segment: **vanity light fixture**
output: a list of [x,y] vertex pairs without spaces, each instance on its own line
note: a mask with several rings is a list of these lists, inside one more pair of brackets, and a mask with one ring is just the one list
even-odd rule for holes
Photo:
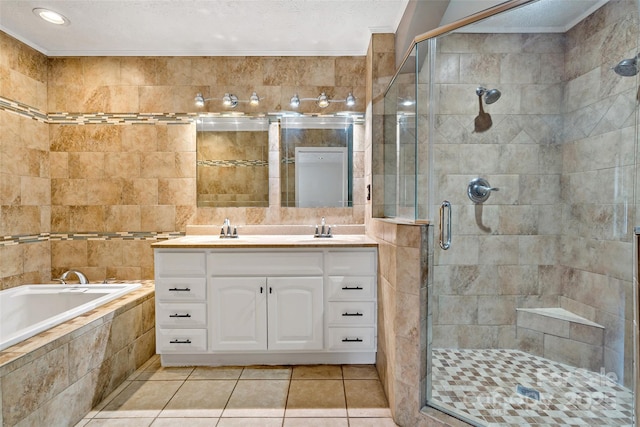
[[328,107],[332,103],[341,102],[345,102],[348,107],[353,107],[356,103],[356,99],[350,91],[346,98],[347,99],[331,99],[327,96],[325,92],[321,92],[321,94],[316,98],[300,98],[297,93],[293,95],[290,101],[290,106],[294,108],[299,107],[301,101],[315,101],[319,108],[324,108]]
[[57,12],[44,8],[34,8],[32,11],[35,15],[48,22],[57,25],[61,25],[66,26],[70,24],[69,19]]
[[[229,108],[233,108],[237,107],[238,103],[243,102],[249,103],[251,106],[255,106],[259,105],[261,99],[254,90],[248,100],[239,100],[236,95],[229,93],[225,93],[223,97],[221,98],[223,106]],[[194,100],[196,107],[204,107],[206,101],[213,100],[217,98],[204,98],[202,93],[197,93]]]

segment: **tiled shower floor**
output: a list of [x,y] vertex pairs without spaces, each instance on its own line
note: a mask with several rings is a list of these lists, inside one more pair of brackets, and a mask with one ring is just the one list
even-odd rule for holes
[[[432,402],[479,424],[493,427],[498,426],[616,426],[632,426],[633,406],[632,393],[604,376],[515,350],[434,349],[432,363]],[[525,397],[515,392],[518,385],[537,390],[540,394],[540,401]]]

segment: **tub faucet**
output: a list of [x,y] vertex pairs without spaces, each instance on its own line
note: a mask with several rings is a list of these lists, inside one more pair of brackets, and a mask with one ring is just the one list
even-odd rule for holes
[[69,270],[64,272],[58,280],[59,280],[64,284],[66,284],[66,279],[68,278],[69,274],[74,274],[76,275],[78,279],[80,284],[89,284],[89,282],[87,278],[84,274],[79,271],[75,270]]

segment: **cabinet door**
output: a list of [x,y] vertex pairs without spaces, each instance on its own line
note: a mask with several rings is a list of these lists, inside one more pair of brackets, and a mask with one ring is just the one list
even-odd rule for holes
[[212,290],[210,310],[211,350],[216,351],[243,350],[266,350],[267,346],[266,278],[228,277],[212,278]]
[[270,350],[319,350],[323,348],[323,277],[269,277],[267,281],[268,293],[268,345]]

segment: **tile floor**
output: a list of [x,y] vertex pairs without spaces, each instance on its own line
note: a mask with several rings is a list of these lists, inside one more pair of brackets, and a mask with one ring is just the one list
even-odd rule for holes
[[[516,350],[434,349],[432,361],[432,402],[444,409],[463,416],[479,425],[492,427],[551,426],[579,426],[584,427],[603,426],[630,427],[633,423],[633,395],[631,391],[602,375]],[[518,385],[539,391],[539,400],[525,397],[515,391]]]
[[261,366],[253,367],[210,367],[162,368],[158,355],[154,356],[78,423],[75,427],[167,427],[172,426],[193,427],[206,426],[229,427],[277,427],[395,427],[375,366],[370,365],[331,365],[280,367]]

